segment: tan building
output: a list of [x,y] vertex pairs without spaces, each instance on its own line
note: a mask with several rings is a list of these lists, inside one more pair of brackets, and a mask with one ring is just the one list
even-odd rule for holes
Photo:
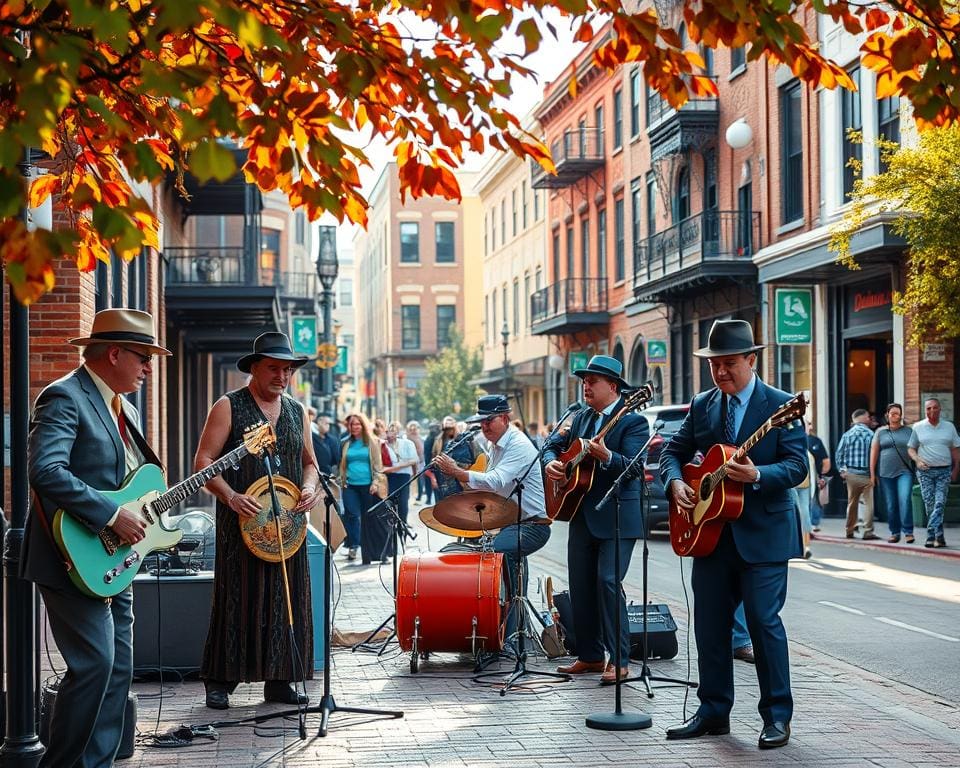
[[447,345],[451,329],[455,328],[467,339],[480,339],[480,293],[468,298],[464,289],[467,274],[480,286],[478,268],[467,263],[481,260],[482,252],[477,246],[466,247],[467,238],[478,242],[481,228],[473,219],[478,218],[479,205],[472,192],[474,179],[469,175],[460,178],[464,199],[463,204],[434,197],[401,200],[396,163],[388,163],[371,192],[368,228],[355,237],[356,282],[357,362],[364,411],[371,416],[403,420],[416,415],[407,411],[407,392],[416,388],[425,373],[425,361]]
[[542,288],[545,282],[546,222],[543,191],[532,189],[530,163],[510,153],[498,153],[480,172],[477,187],[483,213],[483,374],[477,383],[489,392],[505,392],[513,397],[514,414],[529,423],[544,424],[547,418],[546,405],[547,362],[550,351],[548,340],[531,332],[530,297]]

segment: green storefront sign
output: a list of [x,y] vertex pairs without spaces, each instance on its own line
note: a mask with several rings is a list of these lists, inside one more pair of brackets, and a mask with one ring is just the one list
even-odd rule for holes
[[647,364],[662,364],[667,362],[667,342],[664,340],[647,340]]
[[334,369],[334,375],[347,375],[349,371],[348,347],[342,345],[337,347],[338,356],[336,365]]
[[777,344],[812,344],[812,289],[775,289],[775,328]]
[[571,374],[576,370],[586,368],[589,361],[589,356],[587,352],[571,352],[569,355],[569,370]]
[[301,316],[292,318],[291,341],[293,352],[298,355],[305,355],[311,358],[316,357],[317,343],[316,316]]

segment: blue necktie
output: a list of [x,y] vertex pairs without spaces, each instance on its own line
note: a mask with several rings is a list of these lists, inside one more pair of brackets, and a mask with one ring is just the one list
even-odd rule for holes
[[724,437],[725,442],[729,444],[735,444],[736,438],[736,410],[739,405],[739,400],[737,396],[728,396],[725,422]]

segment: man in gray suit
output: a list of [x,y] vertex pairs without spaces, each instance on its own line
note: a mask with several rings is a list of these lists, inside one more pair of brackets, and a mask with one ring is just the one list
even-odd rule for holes
[[89,597],[77,590],[68,575],[65,559],[52,538],[51,526],[55,512],[62,508],[97,534],[109,527],[124,544],[133,544],[144,538],[145,522],[134,510],[119,508],[99,491],[117,490],[128,473],[144,463],[160,463],[140,432],[137,411],[122,395],[138,391],[152,372],[153,356],[171,353],[156,343],[153,319],[148,313],[127,309],[109,309],[96,314],[89,337],[73,339],[69,343],[83,348],[83,365],[42,390],[33,408],[29,444],[29,477],[35,498],[26,526],[20,575],[36,583],[45,605],[53,636],[68,668],[60,683],[47,748],[40,766],[112,766],[122,736],[125,706],[132,675],[132,589],[106,600]]

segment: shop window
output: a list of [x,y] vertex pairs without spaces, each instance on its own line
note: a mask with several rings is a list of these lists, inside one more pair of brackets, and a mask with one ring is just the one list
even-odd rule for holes
[[792,393],[803,391],[810,391],[812,387],[811,349],[809,345],[779,345],[777,349],[776,362],[776,375],[777,387],[784,391]]

